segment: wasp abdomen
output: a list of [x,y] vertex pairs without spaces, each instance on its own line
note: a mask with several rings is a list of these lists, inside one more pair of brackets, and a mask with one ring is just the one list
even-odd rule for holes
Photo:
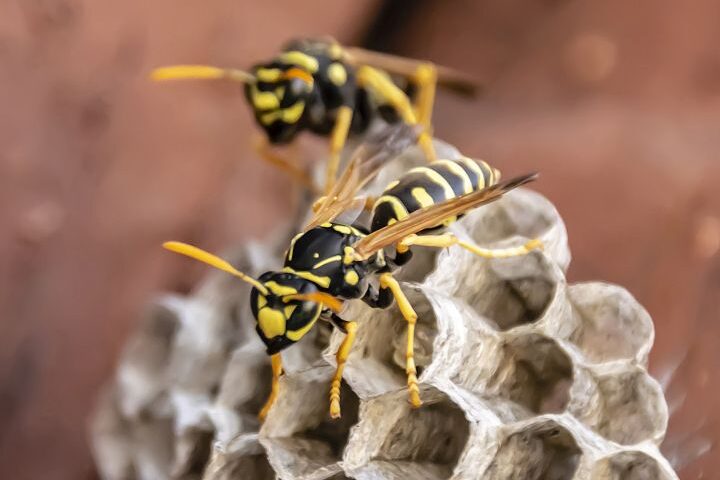
[[[477,161],[463,157],[455,160],[439,160],[424,166],[414,168],[389,185],[377,200],[373,208],[371,230],[375,231],[404,218],[414,211],[447,201],[458,196],[473,192],[494,184],[499,180],[499,172],[483,161]],[[446,220],[450,223],[455,218]]]

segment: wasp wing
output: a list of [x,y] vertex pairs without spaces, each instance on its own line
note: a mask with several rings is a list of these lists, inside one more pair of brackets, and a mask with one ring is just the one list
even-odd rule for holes
[[447,219],[463,213],[473,208],[493,202],[512,189],[533,181],[538,177],[537,172],[514,178],[472,193],[466,194],[432,206],[416,211],[399,221],[375,231],[359,240],[353,247],[359,259],[367,259],[376,252],[386,247],[393,245],[410,235],[415,234],[423,230],[439,226]]
[[386,162],[417,142],[417,128],[401,123],[369,139],[356,149],[346,167],[327,195],[319,199],[316,203],[315,212],[305,228],[305,231],[332,220],[345,211],[349,209],[358,207],[357,193],[372,179]]
[[[366,65],[380,69],[389,73],[411,78],[416,72],[418,66],[427,62],[394,55],[372,51],[357,47],[343,47],[345,54],[345,60],[354,65]],[[444,88],[463,95],[474,96],[482,89],[479,80],[470,75],[448,67],[435,65],[437,73],[437,83]]]

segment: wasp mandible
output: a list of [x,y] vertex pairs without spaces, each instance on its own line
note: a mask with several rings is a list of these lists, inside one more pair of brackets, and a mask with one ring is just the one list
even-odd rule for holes
[[[293,238],[286,253],[283,270],[267,272],[255,279],[236,270],[225,261],[193,246],[177,242],[169,242],[164,245],[169,250],[194,258],[237,276],[252,285],[251,296],[252,312],[257,322],[256,329],[272,358],[273,376],[271,393],[259,416],[263,419],[277,397],[282,366],[280,352],[299,340],[311,330],[319,318],[329,321],[346,335],[336,354],[337,366],[330,388],[330,416],[337,419],[340,415],[340,388],[344,367],[358,328],[356,322],[341,318],[343,301],[359,299],[374,308],[388,308],[395,300],[407,324],[406,370],[409,399],[414,408],[421,405],[414,355],[414,333],[417,315],[392,273],[411,259],[411,246],[443,248],[457,245],[485,258],[501,258],[522,255],[542,246],[538,240],[532,240],[521,246],[501,249],[486,249],[462,240],[441,229],[468,211],[496,200],[505,193],[536,178],[536,174],[522,176],[503,183],[498,183],[499,173],[484,163],[465,158],[437,161],[411,170],[389,185],[373,206],[370,232],[358,226],[333,221],[354,203],[356,194],[377,171],[378,165],[396,153],[402,142],[391,136],[376,151],[364,147],[354,156],[328,195],[316,203],[317,209],[305,229]],[[387,247],[394,247],[394,254],[385,254]]]
[[[150,75],[156,81],[180,79],[226,79],[244,84],[245,95],[254,112],[256,121],[266,134],[266,139],[256,146],[263,159],[283,169],[306,186],[313,187],[313,183],[301,168],[272,153],[267,142],[277,145],[290,143],[303,129],[330,138],[330,157],[326,168],[325,193],[331,188],[338,170],[341,152],[349,135],[365,133],[374,117],[380,117],[389,122],[400,120],[410,125],[420,124],[424,131],[418,135],[418,142],[429,161],[436,159],[431,139],[431,120],[436,84],[467,94],[475,93],[477,86],[473,79],[456,71],[433,64],[341,45],[333,40],[318,40],[307,39],[290,42],[280,54],[268,62],[255,65],[248,71],[196,65],[181,65],[157,68]],[[412,100],[400,86],[393,82],[390,75],[398,75],[407,79],[417,90]]]

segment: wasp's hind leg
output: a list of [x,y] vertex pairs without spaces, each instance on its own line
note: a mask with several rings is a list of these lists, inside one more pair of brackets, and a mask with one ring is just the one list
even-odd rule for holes
[[429,134],[432,134],[432,116],[437,80],[437,70],[434,64],[430,63],[423,63],[417,66],[416,71],[412,78],[412,82],[417,86],[418,92],[413,105],[419,124],[422,125]]
[[272,372],[272,377],[271,392],[265,404],[258,415],[259,420],[262,422],[266,417],[270,409],[274,403],[277,397],[279,388],[279,379],[283,371],[282,368],[282,361],[280,352],[271,356]]
[[338,327],[342,331],[346,334],[336,354],[336,362],[337,364],[335,373],[331,383],[330,394],[330,414],[331,418],[336,419],[341,417],[340,400],[340,389],[342,380],[343,370],[356,335],[357,323],[353,321],[345,321],[339,318],[337,315],[333,314],[331,318],[332,323]]
[[534,239],[527,242],[523,246],[505,248],[491,249],[483,248],[468,242],[461,240],[451,233],[446,233],[439,235],[411,235],[402,240],[397,247],[398,252],[406,252],[412,245],[440,248],[444,248],[457,245],[483,258],[506,258],[524,255],[528,254],[530,251],[543,248],[542,242],[538,239]]
[[340,162],[341,153],[346,143],[353,115],[353,108],[344,104],[338,108],[334,126],[330,138],[330,155],[326,169],[326,176],[324,188],[325,195],[329,193],[335,183]]
[[[396,85],[389,79],[387,75],[367,65],[363,65],[357,71],[357,79],[359,86],[373,92],[376,96],[389,104],[399,115],[404,122],[410,125],[416,125],[420,123],[407,95]],[[425,129],[418,135],[418,143],[425,155],[428,161],[434,161],[436,156],[430,133]],[[427,90],[424,96],[428,97]]]
[[399,284],[389,271],[380,275],[380,283],[381,289],[389,289],[397,303],[401,313],[407,322],[406,372],[407,376],[407,385],[410,402],[413,408],[419,408],[422,404],[419,394],[419,389],[417,375],[417,371],[414,359],[414,338],[415,326],[417,322],[417,315],[401,288]]
[[254,144],[254,148],[259,157],[264,161],[288,174],[292,179],[307,189],[315,195],[319,193],[317,188],[311,177],[304,170],[285,158],[273,152],[266,138],[259,135]]

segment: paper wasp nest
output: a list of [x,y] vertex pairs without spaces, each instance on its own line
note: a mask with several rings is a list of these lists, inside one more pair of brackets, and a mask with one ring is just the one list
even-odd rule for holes
[[[342,395],[342,420],[328,419],[328,391],[341,335],[322,325],[283,355],[286,369],[278,399],[262,427],[255,417],[269,392],[270,363],[255,332],[245,284],[223,273],[211,273],[190,297],[162,296],[149,308],[138,332],[130,339],[113,380],[102,395],[90,429],[95,456],[102,478],[156,480],[170,478],[218,480],[231,479],[361,479],[658,480],[678,478],[657,448],[666,430],[668,412],[661,388],[645,369],[654,334],[650,316],[624,288],[599,282],[567,284],[564,273],[570,261],[565,226],[551,202],[530,190],[517,190],[495,203],[475,210],[453,226],[454,232],[484,246],[515,245],[535,236],[541,238],[546,248],[524,257],[485,261],[457,247],[435,252],[416,250],[416,256],[398,277],[419,315],[415,348],[424,405],[416,410],[410,409],[404,387],[405,322],[396,308],[376,310],[354,301],[343,316],[358,321],[358,335],[347,364]],[[279,265],[288,236],[279,234],[277,241],[242,248],[229,257],[243,270],[257,274]],[[376,192],[411,164],[423,161],[412,151],[386,167],[369,189]],[[445,146],[439,153],[454,154]]]

